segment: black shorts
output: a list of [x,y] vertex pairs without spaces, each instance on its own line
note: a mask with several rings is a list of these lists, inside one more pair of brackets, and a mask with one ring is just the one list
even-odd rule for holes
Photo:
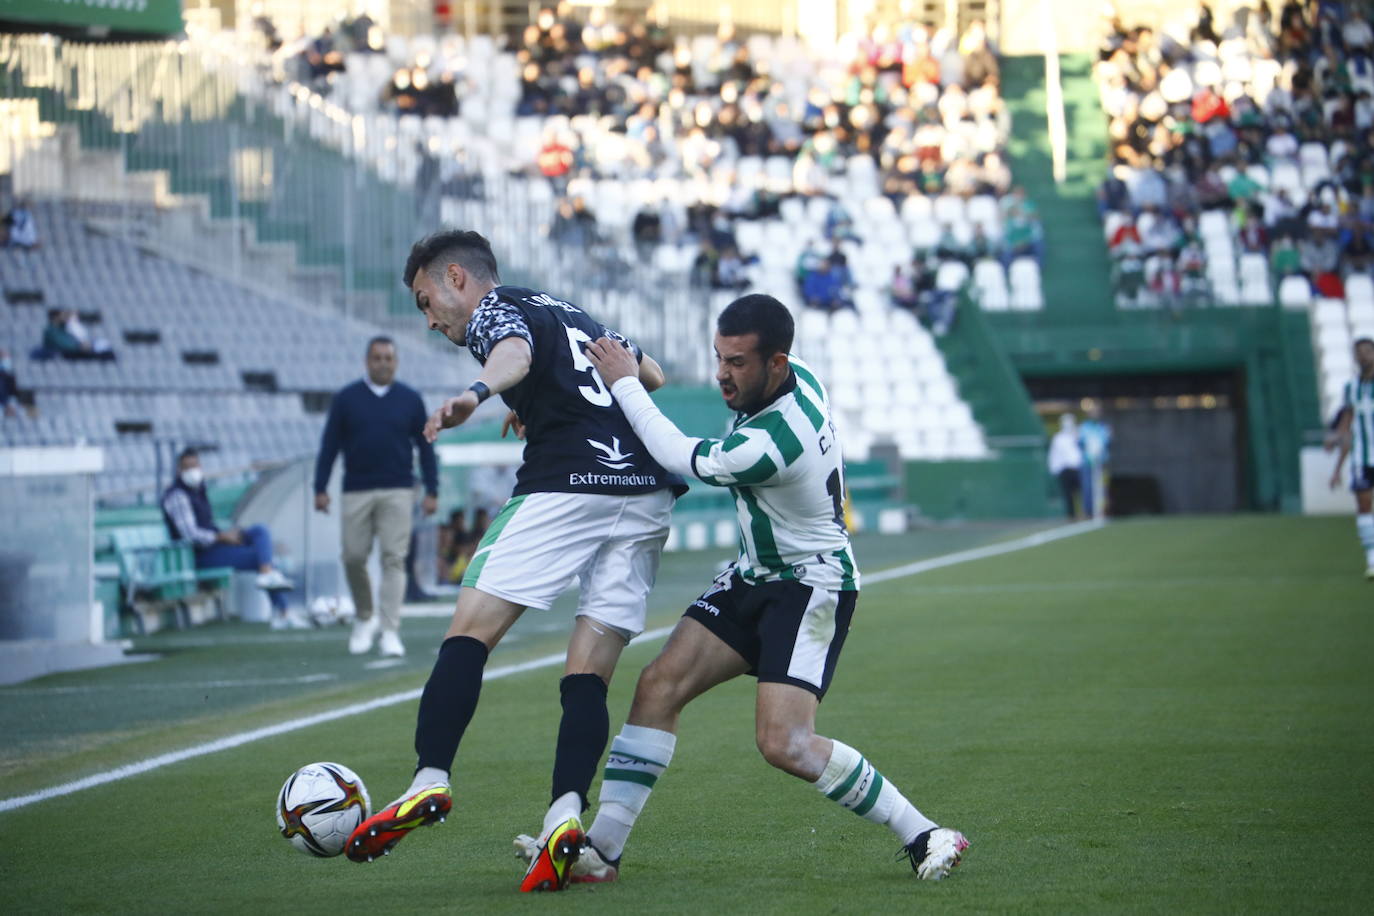
[[733,568],[719,576],[711,588],[689,606],[684,615],[699,622],[746,660],[758,681],[784,683],[802,687],[822,699],[828,689],[856,606],[858,591],[826,591],[791,580],[748,585]]
[[1356,493],[1369,490],[1374,488],[1374,467],[1368,466],[1353,465],[1351,469],[1352,477],[1352,483],[1351,487],[1352,491]]

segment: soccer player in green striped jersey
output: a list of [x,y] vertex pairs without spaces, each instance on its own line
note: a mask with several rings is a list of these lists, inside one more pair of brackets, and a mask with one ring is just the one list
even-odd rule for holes
[[719,316],[715,338],[717,381],[726,405],[737,415],[725,439],[688,437],[658,410],[615,342],[604,338],[587,346],[587,354],[650,454],[665,468],[730,490],[736,502],[741,549],[739,557],[685,612],[659,656],[641,673],[626,725],[612,743],[588,847],[573,868],[573,882],[615,879],[624,844],[655,783],[672,760],[679,716],[686,704],[714,686],[748,673],[757,677],[756,742],[767,762],[808,782],[828,798],[895,833],[919,878],[936,879],[946,876],[969,843],[958,831],[940,827],[921,812],[857,750],[815,732],[816,711],[830,684],[856,603],[859,579],[843,517],[843,465],[826,391],[805,364],[789,355],[794,331],[790,312],[772,296],[747,295],[731,303]]
[[1356,376],[1344,386],[1341,409],[1335,430],[1328,437],[1326,443],[1328,450],[1339,446],[1339,455],[1330,483],[1332,489],[1338,488],[1342,481],[1342,469],[1348,455],[1350,459],[1350,486],[1355,495],[1357,507],[1357,531],[1366,556],[1366,578],[1374,582],[1374,466],[1374,340],[1362,338],[1354,343],[1354,355],[1359,370]]

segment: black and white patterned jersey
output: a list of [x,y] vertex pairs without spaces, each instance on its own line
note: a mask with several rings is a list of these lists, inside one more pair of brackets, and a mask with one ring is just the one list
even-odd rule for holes
[[465,345],[483,365],[498,342],[516,336],[530,343],[532,360],[529,373],[520,383],[500,394],[504,402],[518,415],[526,430],[526,444],[513,495],[537,492],[575,492],[621,495],[649,492],[670,487],[681,493],[687,489],[681,477],[666,472],[645,449],[584,351],[587,343],[603,336],[621,340],[641,359],[640,349],[595,320],[580,308],[544,292],[513,286],[500,286],[490,291],[470,316]]

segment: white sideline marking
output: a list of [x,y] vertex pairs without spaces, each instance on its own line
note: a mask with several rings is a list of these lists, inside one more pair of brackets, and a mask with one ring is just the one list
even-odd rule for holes
[[0,696],[61,694],[103,692],[117,692],[129,690],[193,690],[270,686],[279,686],[315,683],[338,679],[336,674],[318,673],[296,677],[200,681],[200,682],[138,683],[119,685],[85,686],[64,686],[20,688],[0,688]]
[[[234,748],[260,740],[420,698],[421,689],[411,689],[370,700],[252,730],[154,757],[28,794],[0,800],[1,813],[145,773],[168,765]],[[1062,526],[1003,543],[958,552],[893,568],[864,576],[863,581],[877,583],[919,574],[931,570],[1030,548],[1103,527],[1101,521],[1089,521]],[[565,653],[557,653],[515,664],[488,669],[484,674],[484,682],[559,664],[565,660]],[[669,634],[674,627],[668,626],[647,631],[636,638],[635,643],[655,640]]]
[[1050,529],[1010,541],[957,552],[916,562],[870,574],[862,574],[861,584],[879,583],[957,564],[991,557],[1030,548],[1061,539],[1073,536],[1102,527],[1105,523],[1099,520],[1088,520]]

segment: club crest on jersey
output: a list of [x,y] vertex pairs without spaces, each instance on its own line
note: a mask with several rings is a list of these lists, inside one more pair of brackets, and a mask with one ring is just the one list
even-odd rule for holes
[[633,457],[633,453],[621,453],[620,444],[618,437],[613,437],[611,446],[591,439],[586,440],[593,448],[603,453],[605,457],[600,457],[595,460],[609,469],[616,470],[622,470],[632,466],[634,462],[627,460]]

